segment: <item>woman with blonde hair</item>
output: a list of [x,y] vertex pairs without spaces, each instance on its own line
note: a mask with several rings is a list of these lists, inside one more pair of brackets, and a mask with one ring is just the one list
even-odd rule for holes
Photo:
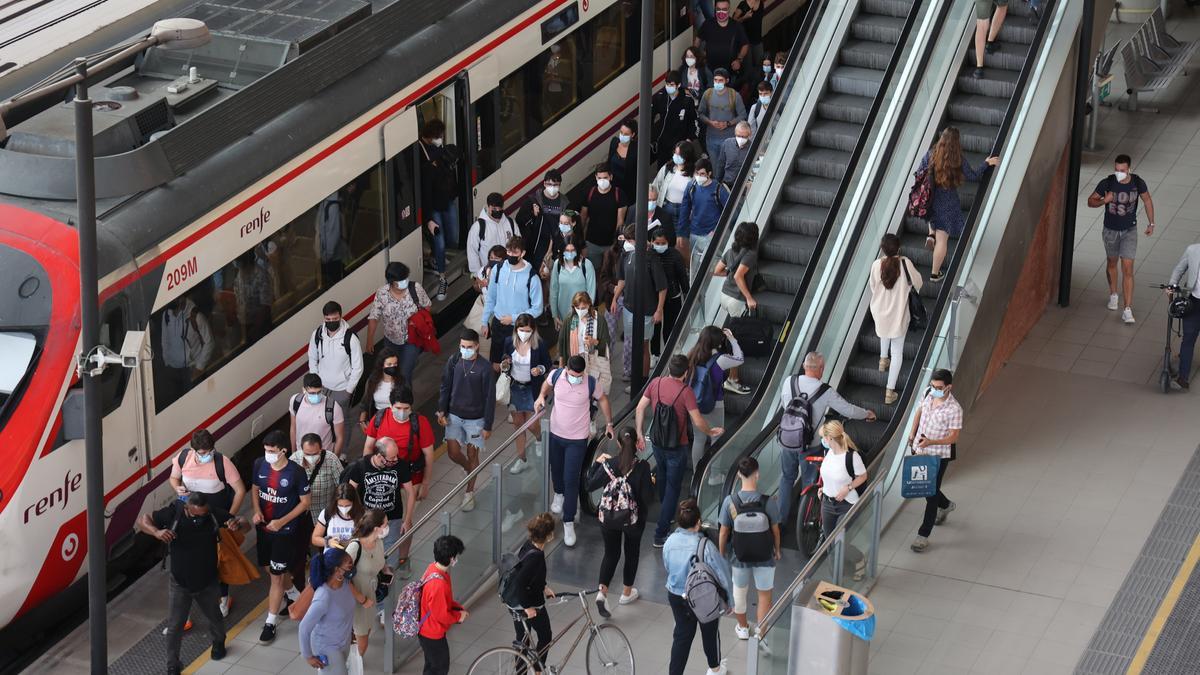
[[[866,466],[857,447],[840,421],[827,421],[819,428],[821,443],[826,453],[820,469],[822,484],[821,505],[822,539],[829,537],[842,518],[860,498],[858,490],[867,480]],[[848,558],[854,562],[854,580],[861,580],[865,572],[865,557],[851,547]]]
[[583,356],[587,363],[587,373],[595,378],[602,391],[607,393],[611,391],[612,379],[610,363],[611,338],[608,324],[596,309],[589,294],[583,290],[573,296],[571,303],[572,311],[570,317],[565,317],[559,335],[558,346],[559,362],[565,366],[567,359],[578,354]]
[[951,236],[958,237],[965,227],[965,219],[958,192],[959,187],[967,180],[978,181],[988,166],[997,166],[999,159],[995,156],[988,156],[977,170],[970,165],[963,152],[959,130],[955,127],[947,127],[941,133],[935,146],[924,155],[917,173],[928,169],[933,188],[928,218],[929,230],[926,246],[934,250],[930,281],[940,281],[943,275],[941,268],[947,254],[948,240]]

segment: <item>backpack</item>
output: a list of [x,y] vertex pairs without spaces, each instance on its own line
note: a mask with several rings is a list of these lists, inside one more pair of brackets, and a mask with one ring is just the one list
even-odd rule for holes
[[517,584],[517,571],[524,560],[532,553],[532,549],[520,555],[508,551],[502,555],[498,566],[499,576],[498,593],[503,603],[509,607],[520,607],[520,589]]
[[766,510],[766,498],[761,496],[749,502],[743,502],[736,492],[731,497],[730,512],[733,522],[731,541],[734,554],[737,560],[744,563],[761,563],[770,561],[773,557],[774,549],[774,537]]
[[814,426],[816,421],[813,414],[812,402],[821,397],[829,388],[829,384],[823,383],[811,396],[799,392],[796,377],[791,377],[790,382],[792,398],[785,408],[781,417],[777,434],[778,440],[783,447],[791,449],[800,449],[809,447],[812,443],[815,430]]
[[[215,450],[212,452],[215,472],[218,480],[225,486],[220,494],[225,501],[220,505],[228,511],[232,502],[233,489],[225,477],[225,467],[224,456]],[[192,448],[186,446],[179,454],[176,459],[181,472]]]
[[[723,209],[723,205],[721,202],[721,193],[722,189],[728,190],[722,184],[717,183],[713,192],[714,205],[717,209],[719,215]],[[694,202],[694,194],[698,184],[693,181],[691,181],[686,189],[688,198]]]
[[[343,347],[348,357],[351,356],[351,340],[353,332],[347,327],[343,335]],[[323,326],[317,328],[313,335],[313,346],[317,349],[318,359],[317,358],[319,364],[321,354],[320,343],[320,332]]]
[[604,488],[599,504],[598,517],[604,528],[615,529],[636,526],[639,522],[639,513],[638,506],[628,479],[634,468],[623,475],[614,475],[606,461],[600,465],[609,477],[609,481]]
[[[589,394],[588,392],[590,418],[594,419],[597,409],[597,403],[594,396],[596,384],[596,379],[592,376],[588,374],[587,378]],[[551,384],[552,388],[556,386],[558,379],[565,370],[565,368],[558,368],[551,376]]]
[[699,411],[703,414],[709,414],[715,407],[716,403],[717,389],[711,372],[714,367],[719,356],[713,356],[709,361],[696,367],[692,380],[692,389],[695,394]]
[[[333,433],[334,439],[336,442],[336,430],[334,427],[334,408],[337,404],[329,394],[328,390],[324,390],[325,406],[325,419],[330,428]],[[293,395],[291,409],[293,415],[296,415],[302,403],[301,394]]]
[[910,216],[922,219],[928,218],[933,192],[933,180],[929,167],[914,174],[915,179],[909,195],[907,211]]
[[[537,274],[537,270],[533,263],[526,261],[526,264],[530,266],[526,282],[526,298],[528,299],[531,289],[531,284],[533,279]],[[499,285],[500,269],[510,267],[506,264],[499,264],[494,267],[494,278],[491,280],[495,283]]]
[[420,608],[423,586],[432,579],[445,579],[440,573],[434,572],[427,577],[408,583],[402,590],[397,600],[397,604],[393,616],[393,628],[395,632],[406,638],[412,638],[417,636],[423,624],[428,619],[429,613],[421,615]]
[[[173,533],[177,533],[177,527],[184,513],[184,502],[177,500],[172,503],[174,510],[174,516],[169,530]],[[165,570],[168,557],[173,554],[173,540],[172,542],[163,544],[165,550],[161,561],[160,568]],[[210,509],[208,516],[213,526],[213,534],[217,536],[218,547],[221,542],[218,533],[221,526]]]
[[[728,107],[732,113],[736,111],[736,101],[733,97],[737,95],[732,88],[727,85],[725,92],[726,96],[729,100]],[[710,88],[706,89],[702,96],[702,101],[708,102],[711,110],[711,103],[714,89]]]
[[685,579],[683,596],[699,623],[704,624],[715,620],[729,611],[727,590],[719,583],[717,574],[709,564],[705,562],[704,553],[705,546],[711,544],[705,536],[701,534],[695,553],[691,558],[687,575]]
[[[682,386],[674,401],[670,404],[666,404],[661,398],[656,402],[651,423],[650,438],[652,444],[661,448],[673,448],[679,445],[680,425],[675,413],[674,404],[687,388]],[[661,395],[661,383],[664,378],[659,378],[658,390]]]
[[[413,459],[414,455],[413,451],[418,440],[417,436],[419,431],[418,424],[418,415],[415,411],[410,414],[409,421],[409,440],[407,450],[405,457],[409,462],[414,462],[413,468],[415,472],[417,468],[415,462],[420,461],[420,467],[424,468],[423,454],[418,453],[419,460]],[[372,423],[375,429],[380,429],[382,423],[386,414],[391,414],[391,408],[379,410],[373,418]]]

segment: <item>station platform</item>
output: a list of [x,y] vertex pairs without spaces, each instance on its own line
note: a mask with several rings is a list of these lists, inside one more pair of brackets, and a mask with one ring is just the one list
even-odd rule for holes
[[[885,530],[878,581],[869,594],[878,614],[878,630],[871,644],[870,672],[882,675],[930,674],[1195,673],[1200,641],[1200,461],[1197,392],[1160,393],[1155,389],[1165,338],[1166,300],[1148,285],[1164,282],[1186,246],[1200,241],[1200,92],[1182,77],[1168,90],[1142,99],[1163,109],[1158,114],[1101,108],[1096,152],[1085,152],[1081,174],[1071,307],[1051,306],[970,412],[945,492],[958,506],[921,555],[909,550],[923,504],[907,504]],[[1133,326],[1105,308],[1108,293],[1100,234],[1102,214],[1084,203],[1119,152],[1133,156],[1133,171],[1147,181],[1154,199],[1157,229],[1153,237],[1139,236]],[[314,673],[298,654],[295,622],[283,621],[273,645],[257,644],[266,595],[261,583],[236,590],[226,660],[209,662],[202,619],[184,641],[186,672],[243,675]],[[156,569],[109,605],[110,671],[118,673],[160,672],[166,577]],[[666,601],[661,557],[647,536],[643,543],[636,604],[614,608],[612,621],[632,640],[638,672],[665,673],[673,623]],[[492,589],[484,589],[469,605],[471,620],[449,631],[454,673],[462,673],[483,650],[512,642],[512,626]],[[550,559],[550,584],[557,590],[582,589],[593,584],[600,548],[594,520],[584,518],[578,527],[579,545],[569,550],[559,544]],[[48,651],[28,673],[87,673],[87,625]],[[434,465],[430,505],[448,493],[464,475],[458,467],[441,457]],[[745,645],[734,638],[731,618],[722,624],[722,648],[730,673],[745,673]],[[457,338],[443,338],[443,359],[419,365],[417,398],[428,401],[437,385],[438,369]],[[1168,22],[1168,31],[1182,39],[1200,39],[1200,20],[1185,9]],[[365,658],[367,672],[378,672],[383,639],[377,633]],[[1106,44],[1128,37],[1138,24],[1109,24]],[[579,610],[567,605],[550,611],[553,624],[566,624]],[[697,638],[687,672],[703,672],[703,656]],[[802,567],[802,561],[783,561],[775,586],[786,586],[785,569]],[[421,673],[419,656],[401,665],[399,673]],[[584,673],[581,651],[563,672]],[[492,438],[507,438],[513,427],[504,421]],[[614,410],[626,402],[615,377]],[[1118,63],[1113,93],[1124,90]]]

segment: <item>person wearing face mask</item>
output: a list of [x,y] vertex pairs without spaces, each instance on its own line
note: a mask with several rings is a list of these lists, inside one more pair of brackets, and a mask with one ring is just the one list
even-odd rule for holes
[[576,544],[575,517],[578,508],[580,480],[589,438],[594,402],[606,417],[605,435],[611,439],[613,434],[611,410],[607,394],[594,378],[587,374],[587,362],[582,356],[576,355],[566,359],[566,366],[553,372],[544,382],[534,410],[543,410],[548,398],[553,398],[555,404],[550,414],[550,440],[549,455],[554,495],[550,512],[562,515],[564,526],[564,544],[570,548]]
[[[724,498],[719,514],[719,536],[718,545],[721,556],[732,558],[733,612],[736,619],[735,634],[739,640],[748,640],[751,632],[747,617],[749,592],[752,584],[756,591],[758,628],[754,631],[762,641],[760,630],[771,606],[776,564],[781,557],[780,519],[767,494],[758,491],[759,477],[759,462],[753,457],[743,457],[736,466],[741,488]],[[765,521],[768,527],[764,530],[760,525]],[[760,645],[766,651],[766,645],[763,641]],[[744,526],[753,523],[751,527]]]
[[548,259],[544,261],[540,269],[540,275],[544,282],[548,282],[555,262],[561,259],[562,253],[568,242],[574,242],[578,248],[583,248],[584,234],[580,226],[580,213],[571,209],[565,209],[559,217],[558,229],[554,235],[553,242]]
[[[708,159],[702,159],[696,162],[694,182],[685,190],[676,227],[676,234],[679,240],[681,249],[691,250],[689,268],[694,275],[698,270],[730,195],[730,190],[713,179],[713,165]],[[682,244],[683,240],[687,242],[686,247]]]
[[[820,427],[821,444],[826,454],[820,465],[820,474],[822,482],[821,507],[821,536],[823,540],[829,538],[841,519],[859,499],[861,487],[868,479],[866,466],[852,438],[845,432],[842,422],[831,419]],[[853,567],[852,579],[859,582],[864,578],[866,570],[866,560],[862,552],[852,546],[848,546],[846,558]]]
[[594,378],[604,391],[611,391],[612,377],[609,357],[611,348],[610,327],[593,305],[589,293],[580,290],[572,299],[572,312],[565,320],[559,334],[558,345],[558,354],[563,365],[570,356],[580,355],[587,361],[587,373]]
[[550,303],[556,331],[560,330],[565,319],[569,317],[572,309],[572,300],[578,292],[586,292],[590,297],[596,294],[597,273],[591,260],[581,254],[580,248],[574,240],[566,244],[561,256],[554,262],[550,282]]
[[356,524],[365,511],[356,488],[347,482],[336,486],[324,507],[316,518],[314,530],[311,540],[312,545],[322,549],[337,548],[344,549],[353,537]]
[[488,353],[492,364],[499,364],[502,350],[494,348],[502,347],[504,339],[512,336],[514,319],[521,314],[529,314],[535,318],[542,315],[544,306],[543,302],[542,281],[535,266],[524,257],[527,251],[525,240],[519,236],[514,236],[507,243],[507,261],[495,268],[488,283],[480,334],[491,339],[494,347]]
[[[496,371],[506,373],[511,379],[509,408],[514,428],[519,428],[525,424],[534,411],[534,400],[551,366],[549,347],[538,335],[533,317],[527,313],[517,317],[515,335],[505,339],[503,347],[503,360],[496,367]],[[526,437],[523,432],[516,440],[517,458],[510,469],[510,473],[519,475],[526,467]],[[537,453],[540,457],[541,449],[538,440],[541,435],[540,424],[536,423],[531,428]],[[509,527],[524,516],[518,511],[512,518]]]
[[[361,341],[343,318],[341,305],[335,301],[327,301],[323,307],[323,323],[314,332],[308,346],[309,371],[320,376],[327,394],[341,409],[344,417],[348,418],[350,414],[350,401],[364,370]],[[351,446],[349,439],[344,439],[343,447],[347,448]]]
[[459,191],[458,163],[460,158],[457,147],[444,145],[446,130],[445,124],[439,118],[426,121],[419,138],[420,154],[420,192],[422,208],[421,220],[431,240],[435,266],[439,280],[436,299],[440,301],[445,299],[448,284],[445,277],[446,265],[446,249],[457,247],[459,230],[458,199]]
[[399,365],[399,357],[389,349],[384,349],[377,355],[371,372],[366,383],[358,415],[359,429],[365,433],[369,421],[375,416],[377,412],[390,406],[390,394],[393,389],[405,384],[401,379]]
[[517,643],[525,642],[528,631],[532,630],[537,637],[535,649],[540,662],[533,664],[536,672],[541,672],[553,637],[549,614],[545,606],[545,599],[555,597],[555,593],[547,584],[547,569],[545,549],[554,538],[555,529],[554,516],[549,513],[541,513],[534,516],[526,525],[528,537],[517,553],[518,561],[513,569],[512,598],[504,602],[512,613]]
[[513,236],[517,235],[517,228],[504,212],[504,204],[503,195],[494,192],[487,195],[485,207],[481,210],[477,219],[469,228],[466,239],[467,266],[471,276],[477,276],[488,262],[488,252],[496,245],[502,246]]
[[717,182],[727,189],[731,187],[748,155],[749,151],[749,144],[752,134],[751,124],[743,121],[736,124],[733,138],[726,138],[722,144],[721,159],[720,163],[715,165],[713,177]]
[[[479,456],[492,432],[496,405],[495,373],[491,365],[478,356],[478,335],[473,329],[465,329],[460,333],[459,354],[451,356],[444,367],[437,409],[438,423],[446,429],[445,436],[448,457],[469,473],[479,465]],[[475,481],[473,477],[468,483],[462,499],[462,511],[472,511],[475,506]],[[493,349],[493,361],[498,363],[502,350]]]
[[289,445],[287,437],[282,431],[274,430],[267,433],[263,440],[264,456],[255,460],[252,470],[252,495],[253,523],[256,527],[258,563],[268,572],[270,580],[267,617],[259,639],[260,644],[271,644],[275,639],[277,622],[290,603],[285,599],[285,590],[291,582],[289,570],[292,566],[298,546],[295,541],[296,520],[307,513],[311,499],[306,473],[303,468],[288,459],[287,452]]
[[[696,101],[693,97],[686,95],[681,86],[682,78],[678,71],[670,71],[666,74],[664,87],[653,94],[651,102],[651,116],[652,150],[655,162],[661,166],[670,162],[674,146],[680,142],[697,138]],[[636,182],[631,193],[636,190]]]
[[[239,512],[246,494],[246,488],[232,460],[215,450],[215,440],[207,429],[199,429],[192,434],[190,447],[182,449],[171,464],[171,472],[168,481],[181,500],[193,493],[202,493],[213,507],[235,514]],[[220,585],[220,609],[223,616],[227,616],[230,608],[229,585],[223,581]]]
[[350,585],[355,601],[353,624],[354,639],[360,655],[365,655],[372,629],[378,623],[376,606],[378,602],[381,577],[390,577],[392,573],[385,560],[385,540],[390,533],[391,527],[387,514],[379,510],[372,509],[366,511],[357,521],[352,541],[344,548],[354,563],[354,575]]
[[951,392],[953,376],[949,370],[939,369],[933,372],[928,389],[920,404],[916,421],[908,439],[912,454],[938,456],[940,460],[936,480],[937,494],[927,498],[924,516],[916,537],[910,547],[914,552],[923,553],[929,546],[928,538],[934,526],[943,524],[949,513],[955,509],[955,503],[948,499],[942,491],[942,485],[948,466],[957,454],[956,444],[959,438],[963,424],[963,409]]
[[751,106],[748,113],[748,120],[752,137],[756,134],[764,121],[775,89],[767,78],[762,81],[756,86],[757,94],[757,99]]
[[537,269],[545,261],[558,231],[559,219],[563,211],[569,207],[566,197],[561,193],[562,175],[557,169],[551,169],[546,172],[541,189],[537,190],[518,214],[517,221],[520,227],[520,234],[526,245],[524,251],[526,260]]
[[332,494],[336,491],[343,466],[334,453],[323,450],[320,438],[317,434],[309,433],[301,438],[301,450],[294,452],[290,459],[304,470],[308,481],[310,497],[308,512],[295,520],[296,528],[295,541],[298,549],[291,568],[293,579],[303,579],[305,567],[312,550],[311,540],[315,531],[315,523],[322,513]]
[[691,46],[684,50],[681,63],[677,70],[679,78],[678,82],[682,88],[681,93],[685,94],[694,104],[698,104],[701,94],[711,86],[712,78],[712,72],[707,65],[704,52],[697,46]]
[[739,79],[743,73],[743,61],[749,54],[750,42],[743,24],[733,20],[729,0],[715,0],[715,21],[706,22],[695,35],[693,46],[703,46],[707,55],[709,66],[713,69],[714,77],[718,69],[724,69]]
[[780,86],[780,82],[785,69],[787,56],[786,52],[781,51],[776,53],[774,63],[774,71],[769,80],[773,91],[778,91]]
[[[700,146],[689,141],[682,141],[675,146],[671,159],[660,168],[652,184],[657,195],[657,208],[654,215],[669,227],[677,226],[684,193],[693,182],[693,173]],[[686,240],[682,243],[686,246]],[[681,251],[686,255],[686,251]]]
[[330,549],[314,558],[310,573],[310,580],[315,590],[309,607],[299,625],[298,633],[301,657],[313,668],[318,669],[322,675],[346,675],[352,631],[355,617],[355,599],[350,585],[355,575],[352,557],[341,549]]
[[170,562],[170,571],[168,600],[167,673],[181,673],[180,650],[185,623],[193,601],[208,620],[212,660],[219,661],[226,656],[224,618],[219,608],[218,548],[220,540],[219,531],[222,527],[236,531],[241,523],[224,509],[210,505],[206,494],[194,491],[183,501],[174,500],[164,508],[140,516],[135,524],[138,530],[166,544]]
[[[624,341],[623,375],[625,380],[629,379],[636,352],[643,361],[642,372],[648,374],[650,370],[650,342],[653,336],[653,326],[663,322],[665,304],[668,288],[667,279],[657,255],[646,255],[648,266],[644,287],[639,283],[634,252],[635,226],[627,226],[624,235],[622,263],[618,269],[618,279],[614,294],[614,307],[623,297],[627,298],[621,312]],[[636,348],[633,343],[633,322],[639,319],[643,321],[643,344]],[[626,384],[626,394],[630,388]]]
[[732,86],[730,72],[724,68],[718,68],[714,71],[712,87],[704,92],[700,100],[697,111],[697,118],[705,128],[705,146],[710,162],[721,163],[721,146],[724,140],[733,137],[736,124],[746,119],[746,109],[741,97]]
[[1137,215],[1139,199],[1145,205],[1148,223],[1144,232],[1145,236],[1152,236],[1155,228],[1154,206],[1146,181],[1130,171],[1131,158],[1125,154],[1120,154],[1115,157],[1113,173],[1100,181],[1093,193],[1088,196],[1087,203],[1090,208],[1104,208],[1102,236],[1107,262],[1106,272],[1110,293],[1107,306],[1110,311],[1118,310],[1118,263],[1123,283],[1121,287],[1123,304],[1122,319],[1125,324],[1134,324],[1132,306],[1134,283],[1134,263],[1137,245]]
[[[599,264],[604,249],[611,246],[617,231],[625,221],[627,210],[626,191],[614,185],[613,172],[609,165],[601,164],[595,171],[596,184],[588,193],[580,212],[580,221],[585,234],[586,246],[594,265]],[[598,251],[598,256],[591,252]]]
[[[739,383],[736,376],[738,368],[745,360],[741,347],[731,330],[706,325],[700,332],[696,342],[687,355],[691,374],[687,382],[697,396],[697,407],[711,427],[723,427],[725,420],[724,392],[747,395],[752,389]],[[700,470],[701,462],[708,448],[708,437],[702,434],[694,434],[691,443],[691,463],[694,472]],[[708,480],[710,485],[723,485],[725,473],[714,470],[710,471]]]
[[[507,251],[504,245],[495,245],[488,251],[486,263],[472,279],[473,285],[478,294],[472,307],[463,323],[466,326],[482,326],[487,294],[488,285],[496,267],[505,264],[507,256]],[[480,336],[480,348],[483,353],[491,354],[491,337]]]
[[651,344],[651,353],[655,356],[661,356],[664,344],[681,311],[683,299],[690,287],[687,267],[680,252],[673,246],[665,228],[657,226],[651,229],[649,233],[653,253],[659,260],[667,281],[667,292],[664,304],[664,318],[662,322],[655,324]]
[[755,63],[762,62],[764,57],[763,40],[763,21],[764,15],[763,0],[742,0],[737,5],[732,18],[744,28],[749,44],[749,61]]
[[635,197],[637,178],[637,149],[636,136],[638,132],[638,123],[633,117],[623,120],[616,137],[611,140],[607,157],[607,164],[611,172],[612,185],[619,190],[620,196],[619,206],[626,207],[632,205]]
[[385,345],[400,357],[400,374],[404,382],[410,382],[421,348],[409,341],[409,321],[420,309],[431,307],[431,301],[420,283],[410,280],[410,269],[403,263],[396,261],[388,264],[385,270],[386,285],[376,291],[368,319],[367,339],[364,351],[373,353],[378,327],[382,323]]
[[303,377],[303,391],[293,396],[289,404],[290,416],[290,434],[293,450],[301,451],[299,440],[308,434],[315,434],[320,438],[322,447],[340,457],[343,453],[345,438],[345,418],[340,407],[328,393],[324,387],[322,378],[316,373],[310,372]]
[[433,560],[422,576],[422,583],[420,604],[423,620],[418,636],[424,659],[423,675],[448,675],[450,671],[451,657],[446,634],[452,625],[464,623],[469,617],[469,612],[454,600],[450,570],[456,563],[465,550],[463,542],[455,536],[443,535],[433,542]]

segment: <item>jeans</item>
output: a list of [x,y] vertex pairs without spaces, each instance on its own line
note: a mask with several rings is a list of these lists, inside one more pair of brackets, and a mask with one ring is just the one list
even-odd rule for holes
[[451,201],[448,207],[444,210],[433,210],[429,218],[439,225],[437,233],[432,235],[432,247],[435,260],[435,269],[440,274],[446,271],[446,247],[457,247],[459,226],[458,219],[458,199]]
[[169,582],[169,602],[167,645],[167,664],[169,668],[180,664],[179,655],[184,632],[183,627],[188,618],[193,600],[208,621],[210,641],[214,644],[224,644],[226,637],[224,621],[219,609],[220,591],[219,583],[215,580],[200,591],[190,591],[177,583],[173,576]]
[[412,344],[397,344],[385,338],[385,346],[392,351],[398,354],[400,373],[404,384],[411,386],[414,372],[417,360],[422,351],[420,347]]
[[691,252],[691,260],[690,264],[691,278],[695,279],[697,273],[703,258],[711,242],[714,232],[702,235],[693,234],[689,235],[689,244]]
[[799,476],[799,470],[800,464],[803,459],[803,453],[799,450],[780,448],[781,475],[778,492],[779,506],[779,522],[786,524],[792,503],[792,493],[796,482]]
[[504,348],[504,344],[505,338],[512,338],[514,333],[516,316],[514,316],[512,324],[506,325],[502,324],[499,320],[493,317],[490,322],[489,327],[489,337],[492,346],[489,352],[490,363],[499,364],[505,359]]
[[707,133],[705,141],[706,151],[710,161],[714,167],[720,166],[723,141],[729,136],[724,136],[722,131],[710,128],[706,128]]
[[721,658],[719,635],[719,619],[701,625],[684,598],[673,593],[668,593],[668,599],[674,618],[675,624],[670,652],[669,675],[683,675],[697,628],[699,627],[704,651],[709,668],[714,670],[720,668]]
[[445,637],[434,639],[419,634],[418,638],[424,657],[424,667],[421,675],[449,675],[451,661],[448,641]]
[[564,495],[564,502],[562,518],[564,523],[573,523],[577,512],[581,474],[588,443],[588,439],[564,439],[551,432],[549,444],[549,459],[554,493]]
[[948,508],[949,500],[941,490],[942,483],[949,464],[951,460],[947,458],[942,458],[939,465],[936,482],[937,492],[934,496],[926,498],[926,505],[923,520],[918,532],[920,537],[927,537],[931,534],[939,508]]
[[887,377],[887,389],[895,391],[903,362],[904,336],[894,338],[888,338],[880,337],[880,358],[890,358],[890,365]]
[[[696,432],[693,436],[690,459],[694,472],[699,471],[700,462],[704,455],[708,446],[710,437],[705,434]],[[703,413],[704,418],[710,427],[723,427],[725,418],[724,401],[716,401],[713,410],[707,413]]]
[[606,587],[610,586],[619,560],[624,555],[623,578],[623,586],[633,587],[635,581],[639,563],[640,551],[640,542],[644,533],[644,514],[640,514],[640,523],[638,527],[628,530],[602,528],[601,532],[604,546],[604,552],[600,567],[599,584]]
[[655,542],[663,540],[667,537],[670,522],[674,518],[682,487],[682,482],[688,459],[687,446],[680,446],[664,448],[651,444],[655,463],[654,472],[657,491],[661,506],[658,522],[654,534]]
[[[514,624],[517,642],[523,642],[526,637],[526,631],[525,624],[528,623],[529,628],[534,632],[537,638],[535,648],[539,657],[539,663],[534,664],[536,669],[541,670],[545,660],[553,635],[549,617],[546,609],[542,606],[533,618],[527,618],[525,622],[514,619]],[[524,671],[518,669],[517,674],[522,675]]]
[[1197,338],[1200,333],[1200,299],[1193,298],[1189,312],[1182,318],[1182,336],[1180,344],[1179,361],[1179,377],[1185,382],[1190,380],[1194,349]]
[[[400,539],[404,533],[403,521],[392,523],[388,529],[388,535],[382,538],[382,542],[385,552],[391,549]],[[395,566],[398,562],[399,558],[399,548],[397,550],[386,556],[386,563],[391,566]]]

